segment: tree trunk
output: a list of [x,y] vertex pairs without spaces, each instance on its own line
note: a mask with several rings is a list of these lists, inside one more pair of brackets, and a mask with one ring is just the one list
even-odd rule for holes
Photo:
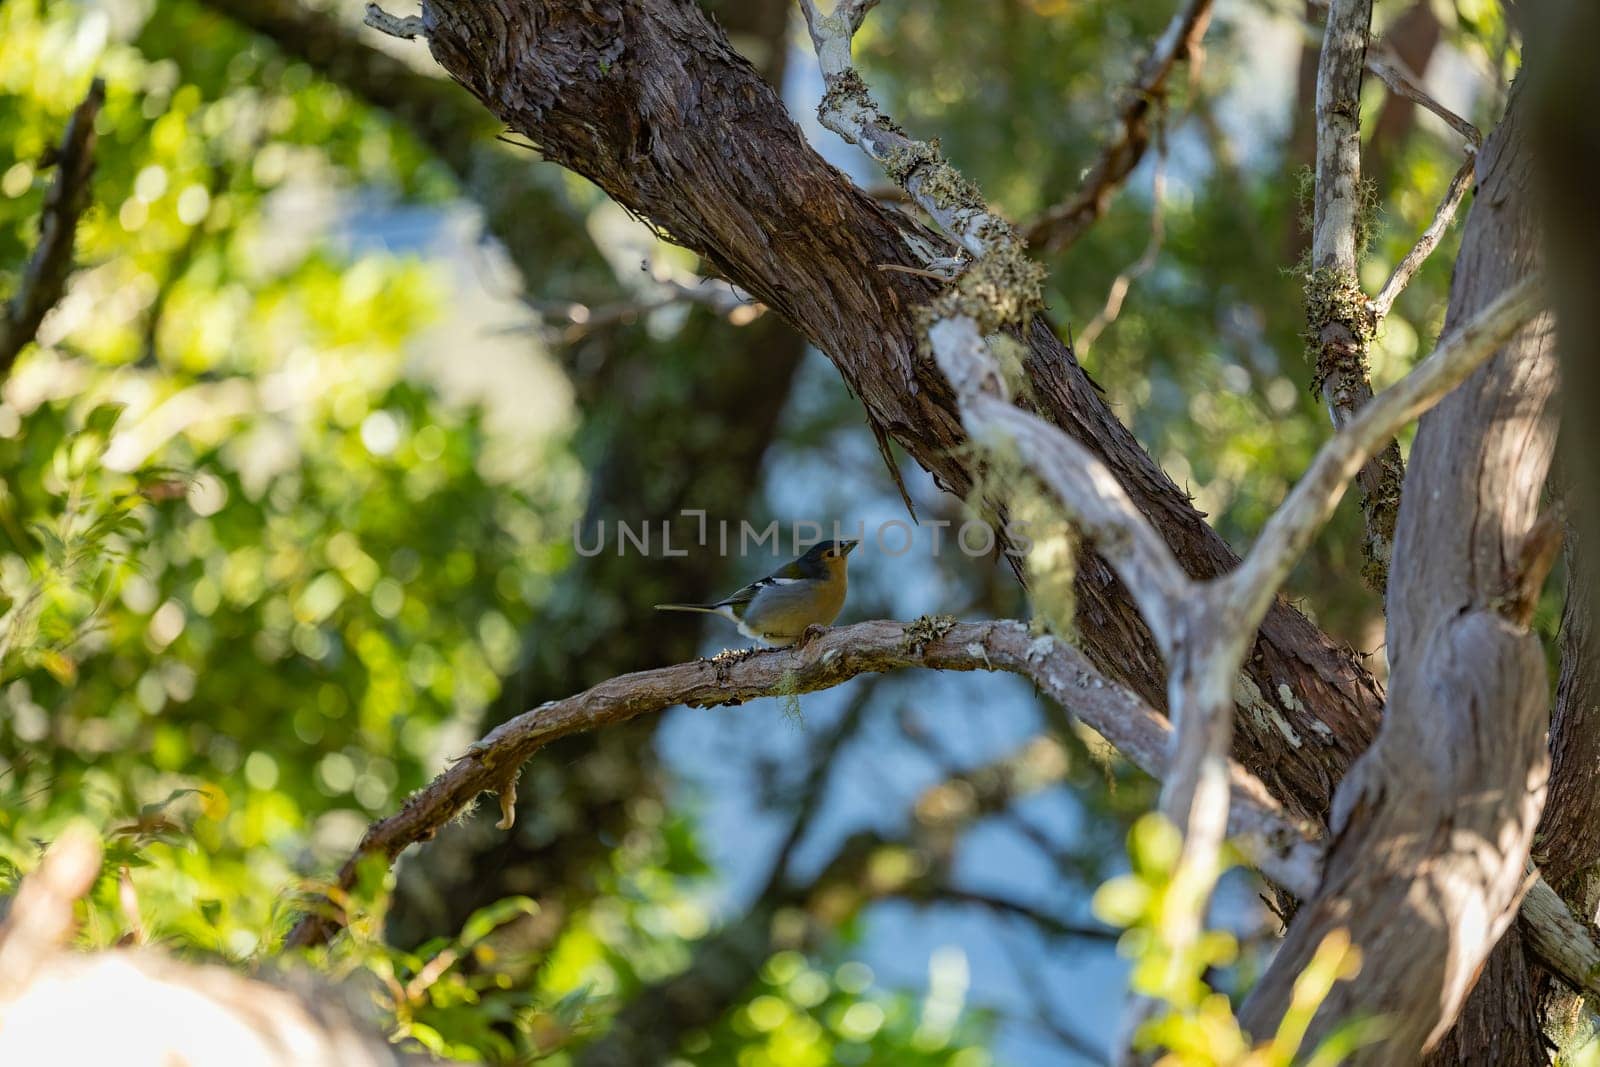
[[[1493,960],[1490,955],[1515,913],[1546,778],[1547,671],[1539,642],[1526,626],[1541,574],[1525,572],[1522,557],[1554,446],[1556,374],[1553,319],[1542,315],[1421,422],[1407,473],[1388,602],[1391,697],[1379,736],[1339,789],[1334,812],[1335,835],[1320,892],[1299,911],[1278,954],[1241,1013],[1252,1034],[1271,1034],[1287,1006],[1293,980],[1330,931],[1346,928],[1365,958],[1359,979],[1338,985],[1316,1016],[1307,1040],[1313,1045],[1347,1019],[1382,1016],[1388,1027],[1384,1041],[1359,1053],[1353,1063],[1405,1064],[1439,1041],[1458,1014],[1484,963],[1513,980],[1498,993],[1531,1020],[1532,991],[1514,937]],[[1515,92],[1506,118],[1485,146],[1479,168],[1481,187],[1469,216],[1452,288],[1446,333],[1536,268],[1537,246],[1523,92]],[[1532,1062],[1535,1026],[1500,1034],[1474,1020],[1456,1041],[1477,1062]],[[1496,1053],[1487,1060],[1477,1043],[1494,1038]]]

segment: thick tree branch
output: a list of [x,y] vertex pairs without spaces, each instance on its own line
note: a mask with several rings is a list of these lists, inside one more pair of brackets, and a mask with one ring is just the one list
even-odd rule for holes
[[1218,872],[1216,857],[1227,827],[1230,802],[1226,771],[1232,728],[1231,693],[1253,633],[1298,558],[1332,514],[1340,495],[1368,458],[1404,425],[1444,396],[1526,324],[1538,308],[1536,281],[1528,280],[1498,300],[1455,333],[1409,375],[1366,406],[1320,450],[1311,467],[1267,525],[1239,570],[1209,583],[1190,582],[1161,552],[1164,544],[1123,495],[1103,465],[1055,429],[1010,403],[994,360],[969,318],[940,320],[929,332],[935,356],[956,388],[964,420],[974,439],[997,447],[1012,446],[1092,540],[1098,543],[1143,609],[1172,667],[1169,700],[1178,720],[1173,759],[1162,792],[1161,809],[1184,833],[1184,858],[1178,873],[1193,909],[1186,927],[1173,924],[1174,937],[1197,937],[1206,902]]
[[[1466,342],[1445,348],[1377,403],[1347,421],[1276,516],[1241,570],[1208,586],[1190,581],[1106,467],[1065,435],[1010,403],[1006,378],[984,335],[1000,332],[1037,298],[1037,278],[1017,268],[1018,251],[1008,229],[989,224],[961,233],[963,219],[991,217],[981,195],[925,145],[907,139],[876,107],[849,62],[849,40],[861,19],[847,4],[826,21],[804,0],[829,89],[820,111],[824,123],[865,144],[889,131],[897,143],[882,155],[886,168],[978,257],[971,272],[987,268],[999,292],[966,290],[932,305],[927,338],[941,370],[955,389],[962,421],[974,440],[999,452],[1013,447],[1120,575],[1149,624],[1169,669],[1169,704],[1177,724],[1172,765],[1163,785],[1160,809],[1183,835],[1163,937],[1181,954],[1198,938],[1216,879],[1229,810],[1228,755],[1232,740],[1234,684],[1254,633],[1290,568],[1331,513],[1346,484],[1399,427],[1436,401],[1500,346],[1532,314],[1531,286],[1460,331]],[[1157,1007],[1143,996],[1134,998],[1124,1033],[1130,1038]],[[910,154],[927,161],[930,180],[912,184],[917,175],[896,165]],[[1318,211],[1337,218],[1340,197],[1319,196]],[[1356,245],[1352,215],[1345,235],[1353,277]],[[1318,231],[1318,242],[1339,241],[1336,222]],[[937,213],[954,205],[964,216]]]
[[[1022,675],[1105,738],[1136,766],[1159,778],[1168,768],[1169,724],[1131,693],[1101,676],[1080,652],[1057,639],[1033,636],[1016,621],[961,625],[945,618],[908,623],[870,622],[829,630],[799,648],[725,653],[718,657],[614,678],[580,694],[533,709],[495,729],[395,814],[373,825],[337,877],[342,889],[353,885],[359,862],[370,855],[392,862],[408,845],[427,840],[488,790],[506,796],[527,758],[561,737],[617,724],[681,704],[703,707],[736,704],[766,696],[790,696],[835,686],[860,674],[915,667],[956,671],[997,670]],[[1320,851],[1308,829],[1286,815],[1258,780],[1236,766],[1231,768],[1234,818],[1228,829],[1240,838],[1246,853],[1270,879],[1298,893],[1314,886]],[[322,910],[299,921],[286,942],[291,947],[323,943],[343,922],[325,903]]]
[[[929,304],[942,294],[929,278],[877,268],[886,263],[922,268],[951,258],[959,247],[863,195],[815,156],[784,113],[780,102],[689,0],[594,0],[582,11],[550,2],[427,0],[422,11],[433,56],[507,123],[679,242],[706,255],[723,275],[796,325],[834,362],[864,404],[874,430],[899,442],[948,490],[965,497],[981,479],[942,373],[922,355]],[[1249,684],[1240,688],[1236,752],[1297,814],[1318,817],[1328,793],[1375,723],[1381,693],[1356,656],[1330,641],[1285,604],[1274,604],[1248,661]],[[1020,331],[1020,371],[1033,407],[1102,460],[1136,505],[1158,528],[1187,573],[1204,579],[1231,569],[1238,562],[1183,495],[1138,446],[1045,323],[1036,318]],[[1093,556],[1080,562],[1077,593],[1087,653],[1152,704],[1164,704],[1166,669],[1138,613],[1106,564]],[[954,232],[980,237],[972,223],[983,213],[961,210],[949,218]],[[980,262],[962,274],[961,285],[1000,280]],[[910,175],[927,161],[896,156],[890,164]]]
[[1519,914],[1528,945],[1538,959],[1574,991],[1589,1001],[1593,1010],[1600,1011],[1600,945],[1593,926],[1575,917],[1561,897],[1543,878],[1535,878],[1520,905]]
[[23,271],[17,290],[8,304],[0,305],[0,381],[9,375],[21,350],[34,340],[46,314],[61,299],[72,265],[76,227],[90,200],[90,181],[94,168],[94,123],[104,101],[105,85],[98,77],[73,113],[53,160],[58,171],[45,199],[41,217],[39,242]]
[[1026,230],[1027,244],[1041,251],[1058,252],[1070,247],[1108,208],[1110,201],[1142,159],[1151,140],[1151,113],[1164,105],[1168,80],[1180,60],[1197,66],[1203,38],[1211,20],[1213,0],[1186,0],[1146,59],[1131,85],[1126,88],[1118,115],[1116,135],[1103,148],[1074,195],[1043,212]]

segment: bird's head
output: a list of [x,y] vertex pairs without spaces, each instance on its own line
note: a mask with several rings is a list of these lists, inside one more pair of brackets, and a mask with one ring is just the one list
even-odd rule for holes
[[860,542],[856,540],[826,540],[813,545],[797,562],[804,566],[826,567],[830,569],[842,569],[846,564],[846,557]]

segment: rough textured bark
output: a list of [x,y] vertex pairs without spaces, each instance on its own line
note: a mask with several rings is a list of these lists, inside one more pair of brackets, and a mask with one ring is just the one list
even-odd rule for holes
[[[1338,985],[1311,1025],[1312,1043],[1352,1016],[1384,1016],[1391,1028],[1384,1042],[1359,1054],[1355,1063],[1406,1063],[1443,1037],[1514,912],[1548,770],[1543,738],[1548,706],[1546,667],[1537,639],[1527,630],[1528,597],[1522,555],[1555,442],[1553,321],[1547,314],[1531,325],[1421,422],[1406,481],[1389,595],[1390,704],[1377,740],[1341,786],[1335,805],[1335,836],[1321,890],[1301,908],[1277,957],[1242,1011],[1251,1032],[1270,1033],[1286,1007],[1292,981],[1329,931],[1346,927],[1367,960],[1358,981]],[[1481,191],[1470,214],[1452,288],[1446,333],[1535,267],[1537,246],[1521,94],[1515,94],[1508,116],[1484,148]],[[1502,1034],[1504,1062],[1516,1062],[1529,1037]],[[1524,989],[1502,987],[1501,996],[1532,1004]],[[1515,973],[1521,962],[1503,957],[1489,964]]]
[[[938,290],[925,278],[877,268],[884,263],[917,265],[913,247],[949,251],[946,243],[906,216],[878,205],[829,167],[808,147],[773,92],[688,0],[603,0],[585,5],[429,0],[422,12],[429,44],[440,64],[513,128],[538,144],[546,156],[590,178],[615,199],[714,263],[724,274],[789,319],[835,362],[878,430],[899,442],[950,491],[965,496],[975,482],[949,388],[920,350],[919,310]],[[1297,811],[1321,818],[1343,769],[1370,739],[1381,700],[1380,690],[1352,653],[1335,645],[1281,602],[1270,612],[1242,683],[1238,756]],[[1024,373],[1037,410],[1104,458],[1194,575],[1208,576],[1233,568],[1237,558],[1120,424],[1047,323],[1039,320],[1027,331]],[[1101,665],[1160,707],[1164,676],[1147,631],[1107,567],[1089,557],[1079,572],[1080,617],[1088,649]]]
[[1566,603],[1561,624],[1561,666],[1550,733],[1552,762],[1549,800],[1539,828],[1536,857],[1551,886],[1588,918],[1594,918],[1600,890],[1600,747],[1600,652],[1588,595],[1598,579],[1590,544],[1578,533],[1569,531],[1566,556],[1568,574]]
[[[1549,205],[1545,238],[1551,260],[1554,293],[1562,324],[1563,401],[1568,418],[1564,431],[1567,458],[1574,473],[1589,471],[1600,450],[1600,423],[1592,415],[1600,406],[1600,303],[1593,298],[1600,289],[1600,246],[1594,238],[1600,231],[1600,198],[1594,194],[1594,177],[1600,170],[1600,124],[1595,123],[1591,105],[1600,91],[1600,68],[1593,63],[1590,44],[1600,36],[1600,7],[1585,0],[1541,0],[1527,5],[1525,30],[1538,99],[1535,139],[1541,164],[1538,175],[1540,192]],[[1592,477],[1576,479],[1571,497],[1574,518],[1587,543],[1600,546],[1600,494]],[[1600,612],[1600,587],[1589,586],[1590,616]]]
[[[1600,913],[1600,749],[1600,645],[1596,641],[1589,595],[1596,579],[1591,552],[1581,536],[1569,528],[1566,547],[1566,600],[1560,631],[1560,671],[1549,734],[1551,765],[1549,793],[1532,852],[1550,886],[1577,916],[1592,923]],[[1562,1046],[1570,1036],[1583,1008],[1581,999],[1536,966],[1521,974],[1512,971],[1503,984],[1517,994],[1531,985],[1540,1001],[1532,1016],[1511,1013],[1521,1005],[1494,1004],[1499,988],[1483,980],[1474,991],[1474,1001],[1482,989],[1490,1019],[1505,1027],[1543,1024],[1543,1036]],[[1471,1063],[1465,1055],[1453,1057],[1449,1062]]]

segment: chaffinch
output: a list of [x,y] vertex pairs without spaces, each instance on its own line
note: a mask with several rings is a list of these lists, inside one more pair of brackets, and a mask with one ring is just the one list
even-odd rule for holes
[[826,626],[832,623],[842,609],[847,593],[847,555],[860,543],[854,540],[820,542],[800,557],[721,600],[710,604],[656,604],[656,610],[694,612],[717,615],[735,623],[743,635],[776,646],[788,646],[799,640],[810,626]]

